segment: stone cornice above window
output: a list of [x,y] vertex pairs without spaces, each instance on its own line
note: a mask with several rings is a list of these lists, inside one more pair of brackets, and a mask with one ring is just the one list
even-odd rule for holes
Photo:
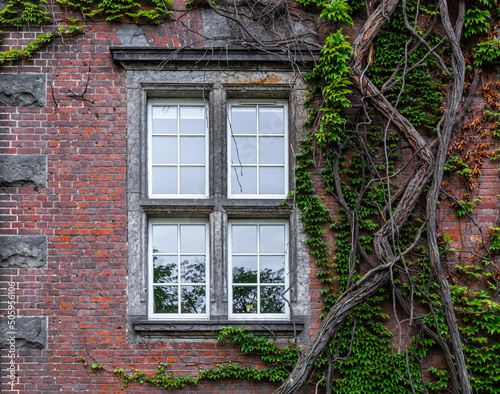
[[197,67],[216,67],[223,70],[225,64],[232,64],[229,68],[234,69],[234,65],[238,63],[246,65],[242,69],[254,69],[269,68],[290,69],[294,66],[309,66],[320,58],[320,50],[301,47],[288,50],[273,47],[269,48],[216,47],[206,48],[183,48],[161,47],[110,47],[111,56],[115,64],[119,65],[128,70],[136,70],[145,69],[155,66],[168,70],[169,63],[187,63],[190,69]]

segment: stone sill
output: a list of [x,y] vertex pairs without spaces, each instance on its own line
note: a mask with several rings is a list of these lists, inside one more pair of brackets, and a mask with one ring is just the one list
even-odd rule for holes
[[133,327],[136,333],[142,336],[149,336],[156,337],[164,335],[173,336],[177,338],[216,338],[219,331],[224,327],[243,328],[248,331],[262,335],[265,334],[270,334],[277,337],[293,337],[294,333],[298,334],[303,331],[305,323],[302,319],[296,319],[295,324],[289,321],[279,321],[275,320],[265,321],[245,321],[247,322],[229,320],[205,321],[156,321],[140,320],[133,323]]

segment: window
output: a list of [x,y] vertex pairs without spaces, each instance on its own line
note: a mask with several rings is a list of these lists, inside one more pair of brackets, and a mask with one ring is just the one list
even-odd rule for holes
[[149,225],[150,255],[150,275],[149,280],[152,286],[150,294],[150,301],[152,316],[159,318],[180,318],[188,316],[204,317],[208,316],[207,294],[208,274],[207,266],[208,262],[207,256],[208,248],[208,229],[206,221],[177,222],[161,220],[151,220]]
[[240,198],[258,196],[262,198],[282,198],[286,196],[288,186],[287,171],[287,121],[287,106],[283,103],[263,102],[259,104],[246,104],[242,102],[231,102],[228,109],[228,137],[231,141],[229,156],[229,169],[230,175],[229,196]]
[[230,280],[229,296],[231,309],[229,317],[238,318],[281,318],[288,315],[288,308],[283,297],[289,281],[287,258],[288,254],[288,229],[287,222],[259,221],[255,222],[235,221],[230,223],[229,240],[229,250],[230,262],[229,266]]
[[149,196],[162,198],[171,197],[206,197],[208,193],[208,170],[207,159],[208,155],[207,116],[206,106],[201,102],[175,102],[151,100],[149,106],[149,144],[150,148],[149,167]]
[[[290,153],[307,131],[302,126],[308,115],[301,104],[306,98],[307,86],[296,69],[292,69],[282,50],[243,48],[208,48],[120,47],[110,49],[115,65],[125,68],[127,75],[127,174],[127,333],[131,342],[203,339],[225,326],[243,327],[262,332],[274,331],[288,336],[296,330],[303,330],[308,321],[310,300],[309,283],[309,259],[298,211],[286,197],[293,177]],[[257,234],[258,243],[250,249],[237,251],[232,245],[246,235],[237,232],[246,228]],[[295,53],[297,64],[312,63],[321,54],[309,51]],[[279,237],[275,250],[269,250],[261,241],[272,236]],[[244,276],[233,275],[234,270],[243,272]],[[286,301],[279,295],[284,290]]]

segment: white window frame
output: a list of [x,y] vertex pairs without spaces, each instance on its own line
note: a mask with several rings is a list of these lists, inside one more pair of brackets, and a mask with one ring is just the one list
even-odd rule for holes
[[[209,176],[209,148],[210,140],[208,123],[209,121],[209,108],[206,100],[180,99],[148,99],[148,113],[147,117],[148,121],[148,194],[149,198],[156,198],[165,199],[169,198],[173,199],[208,198],[209,192],[209,185],[210,181]],[[178,175],[178,194],[153,194],[153,165],[152,160],[153,120],[153,106],[164,106],[162,105],[191,106],[205,106],[205,165],[205,189],[203,194],[180,194],[180,167],[188,167],[179,163],[180,159],[180,140],[178,143],[178,162],[176,167]],[[180,116],[178,116],[177,121],[180,122]],[[182,134],[175,134],[180,138]],[[189,134],[185,136],[191,136]]]
[[[198,219],[150,219],[148,226],[148,317],[152,320],[204,320],[209,319],[210,315],[210,233],[209,235],[210,227],[208,220]],[[152,242],[153,226],[157,224],[177,225],[179,230],[179,226],[185,224],[203,224],[205,227],[205,286],[205,313],[198,314],[194,313],[190,314],[186,313],[154,313],[154,293],[153,270],[153,246]],[[181,256],[181,252],[178,244],[177,256]],[[181,286],[180,277],[177,286]],[[181,241],[178,233],[178,243]]]
[[[290,246],[289,239],[289,220],[266,220],[256,219],[248,220],[244,219],[240,220],[228,220],[228,262],[227,266],[228,276],[228,318],[231,320],[289,320],[290,315],[289,304],[283,299],[285,309],[284,313],[261,313],[258,309],[256,313],[233,313],[233,294],[232,259],[233,255],[232,250],[232,229],[233,225],[240,225],[244,224],[249,225],[284,225],[284,233],[285,281],[283,285],[285,293],[284,297],[291,302],[290,291],[290,283],[289,250]],[[257,266],[257,281],[255,285],[257,288],[257,295],[258,299],[257,308],[260,308],[260,290],[261,286],[267,286],[260,283],[259,264]],[[257,256],[266,255],[270,255],[267,253],[260,253],[258,245]],[[259,244],[259,237],[257,233],[257,241]],[[254,286],[254,284],[248,284],[248,286]],[[236,283],[237,287],[242,284]]]
[[[288,130],[288,100],[247,100],[241,99],[239,100],[228,100],[227,105],[227,179],[228,188],[227,193],[228,198],[233,199],[279,199],[286,198],[288,194],[289,182],[289,168],[288,145],[289,141]],[[256,185],[257,193],[253,194],[232,194],[232,178],[233,166],[231,162],[232,158],[232,142],[234,135],[231,128],[231,108],[234,107],[257,107],[257,118],[256,123],[258,129],[258,110],[259,106],[266,107],[282,107],[284,117],[283,121],[284,139],[284,180],[284,194],[259,194],[260,167],[273,167],[273,165],[261,165],[259,162],[259,138],[261,134],[256,131],[257,141],[257,161],[255,165],[257,169]],[[265,136],[279,136],[281,135],[265,134]],[[248,136],[244,134],[239,134],[236,136]],[[281,167],[281,165],[275,165],[275,167]]]

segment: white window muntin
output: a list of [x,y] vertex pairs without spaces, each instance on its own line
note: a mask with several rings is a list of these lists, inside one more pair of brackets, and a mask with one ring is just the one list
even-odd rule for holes
[[[229,222],[228,241],[229,260],[228,265],[229,296],[228,307],[228,317],[233,320],[287,320],[289,316],[289,304],[280,296],[286,291],[285,298],[290,299],[289,284],[289,226],[287,221],[281,220],[235,220]],[[255,268],[255,278],[245,281],[235,280],[234,269],[246,264],[237,264],[236,259],[250,259]],[[262,273],[265,266],[269,266],[269,260],[278,260],[282,259],[283,274],[275,275],[274,280],[262,280]],[[242,306],[247,310],[243,311],[241,305],[235,306],[235,298],[239,298],[247,290],[247,294],[251,293],[252,301],[247,305]],[[250,233],[240,232],[241,239],[236,241],[234,230],[237,226],[245,227],[250,231],[252,227],[256,230],[253,237]],[[273,237],[261,229],[270,229],[274,228],[281,228],[281,234],[275,233],[274,241],[282,237],[278,242],[274,242],[276,246],[268,246],[273,243]],[[276,312],[261,310],[266,308],[265,303],[269,305],[272,300],[280,311]],[[267,290],[271,290],[267,301],[261,294]],[[246,276],[253,275],[248,270]]]
[[[207,198],[209,187],[209,161],[208,105],[202,100],[179,100],[151,99],[148,103],[148,191],[149,197],[158,198]],[[190,122],[197,129],[184,132],[184,126]],[[161,131],[158,126],[161,120],[165,127]],[[187,182],[189,177],[196,182]],[[158,116],[160,112],[164,112],[163,116]]]
[[[228,134],[228,198],[285,198],[288,192],[288,103],[284,100],[261,100],[253,102],[238,100],[228,102],[228,120],[227,124]],[[275,112],[275,116],[267,125],[263,124],[264,115]],[[241,112],[237,120],[233,115],[237,111]],[[245,116],[246,111],[250,116]]]
[[[180,220],[150,219],[148,233],[148,243],[149,257],[148,261],[149,305],[149,319],[208,319],[210,315],[209,304],[209,263],[209,226],[207,220]],[[165,306],[164,310],[158,310],[157,296],[173,297],[177,300],[175,307],[173,302]],[[154,270],[161,265],[171,267],[175,264],[175,269],[169,270],[172,274],[170,278],[164,276],[159,279],[160,272]],[[192,259],[199,266],[189,267],[191,278],[187,278],[185,262],[187,258]],[[191,297],[195,297],[200,294],[204,294],[204,299],[202,303],[193,301]],[[163,238],[162,247],[153,243],[158,242],[158,238]],[[163,236],[157,230],[162,226]],[[158,259],[164,260],[157,263]],[[182,300],[186,300],[184,306]]]

